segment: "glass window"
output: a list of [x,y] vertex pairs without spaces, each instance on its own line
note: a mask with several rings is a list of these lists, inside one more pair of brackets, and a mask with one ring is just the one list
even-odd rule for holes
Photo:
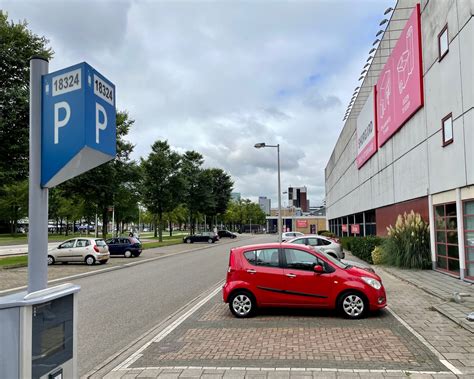
[[464,223],[464,232],[465,248],[466,270],[466,276],[474,280],[474,200],[469,201],[465,201],[463,205],[464,215],[463,213]]
[[438,36],[438,43],[439,57],[439,61],[441,61],[443,57],[447,54],[449,50],[448,29],[448,25],[446,24],[444,28],[441,31]]
[[96,239],[95,242],[97,246],[106,246],[106,244],[104,240],[102,239]]
[[459,274],[459,255],[458,240],[456,203],[449,203],[447,204],[438,205],[434,207],[436,218],[436,222],[435,224],[436,232],[435,236],[436,240],[437,268],[443,270],[447,270],[456,274]]
[[332,243],[328,241],[321,238],[318,238],[318,245],[321,246],[329,245]]
[[72,248],[74,246],[75,240],[71,240],[67,241],[63,243],[58,247],[62,249],[67,248]]
[[256,257],[256,264],[260,266],[264,266],[277,267],[279,266],[279,256],[278,249],[265,249],[263,250],[257,250],[255,251]]
[[316,238],[309,238],[307,239],[308,243],[306,243],[310,246],[317,246],[318,244],[318,239]]
[[302,270],[306,270],[310,271],[314,270],[314,266],[318,264],[322,264],[317,257],[307,252],[295,249],[285,249],[285,254],[287,266],[289,268],[297,269]]
[[85,247],[90,245],[90,244],[89,240],[82,239],[78,239],[76,245],[76,247]]
[[256,256],[255,251],[247,251],[249,252],[245,252],[244,255],[248,262],[251,264],[255,265],[256,263]]
[[306,243],[306,239],[304,238],[300,238],[298,239],[294,239],[296,240],[292,241],[292,243],[305,245]]
[[443,146],[445,146],[453,142],[453,129],[452,116],[451,114],[447,116],[442,120],[442,128],[443,142]]
[[464,203],[464,215],[474,215],[474,201],[468,201]]

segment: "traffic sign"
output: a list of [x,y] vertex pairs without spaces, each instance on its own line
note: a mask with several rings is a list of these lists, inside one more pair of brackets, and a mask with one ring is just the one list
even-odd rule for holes
[[48,188],[52,187],[81,174],[110,160],[114,159],[116,152],[116,129],[115,86],[107,79],[88,64],[84,62],[43,76],[42,81],[42,138],[41,161],[41,185]]

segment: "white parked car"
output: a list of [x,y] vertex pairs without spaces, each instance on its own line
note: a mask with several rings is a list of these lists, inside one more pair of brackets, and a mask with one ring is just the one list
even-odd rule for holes
[[328,254],[337,259],[344,259],[345,254],[340,243],[336,242],[335,240],[328,237],[317,235],[303,235],[289,240],[286,242],[305,245],[313,247],[317,250]]
[[285,242],[296,237],[304,236],[304,234],[300,232],[286,232],[282,233],[282,242]]
[[51,265],[57,262],[83,262],[88,265],[92,265],[96,263],[105,264],[109,259],[110,255],[108,247],[104,240],[99,238],[74,238],[61,243],[59,246],[48,251],[48,265]]

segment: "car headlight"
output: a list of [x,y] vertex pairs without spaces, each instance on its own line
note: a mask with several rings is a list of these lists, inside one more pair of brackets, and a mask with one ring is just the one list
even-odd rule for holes
[[361,279],[366,283],[375,289],[378,290],[380,289],[382,285],[381,284],[378,280],[368,277],[362,277]]

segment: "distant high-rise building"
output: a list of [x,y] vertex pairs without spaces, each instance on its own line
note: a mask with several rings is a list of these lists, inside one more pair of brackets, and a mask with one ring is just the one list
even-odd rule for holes
[[271,211],[271,199],[268,198],[264,196],[260,196],[258,200],[259,204],[259,205],[262,210],[266,215],[270,215]]
[[301,208],[302,212],[308,212],[309,210],[309,201],[307,197],[307,191],[306,187],[289,187],[288,190],[288,204],[291,208],[291,206],[298,208]]
[[231,200],[235,201],[236,202],[240,201],[241,199],[241,193],[233,192],[231,194]]

